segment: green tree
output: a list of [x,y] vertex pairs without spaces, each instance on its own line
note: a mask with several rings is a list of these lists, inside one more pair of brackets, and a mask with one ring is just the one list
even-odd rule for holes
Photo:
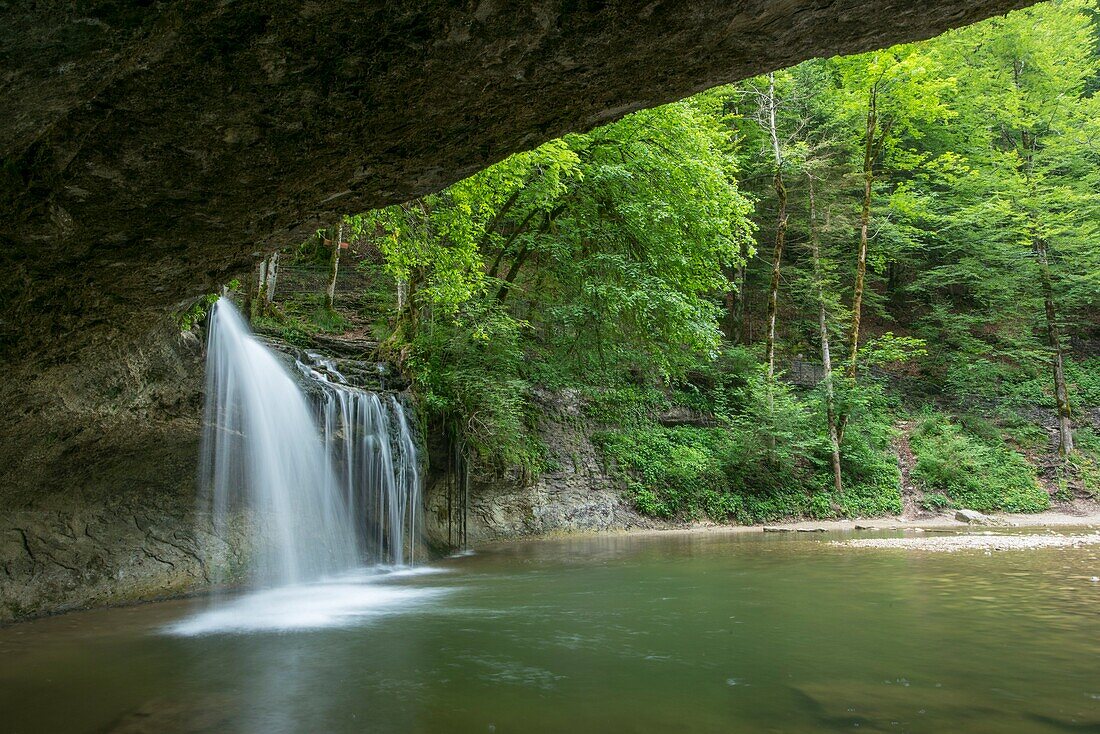
[[949,119],[953,114],[944,101],[955,81],[944,74],[934,60],[916,44],[898,46],[882,51],[834,60],[840,86],[839,112],[848,120],[853,139],[861,139],[858,151],[863,193],[859,221],[859,240],[852,300],[852,318],[849,342],[848,376],[854,378],[857,374],[861,320],[867,268],[876,167],[899,169],[912,165],[914,158],[905,147],[906,143],[922,136],[922,127]]

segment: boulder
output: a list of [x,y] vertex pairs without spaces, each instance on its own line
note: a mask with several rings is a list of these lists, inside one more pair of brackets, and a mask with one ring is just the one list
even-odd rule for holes
[[994,523],[994,518],[977,511],[969,509],[958,509],[955,514],[955,519],[969,524],[980,524],[985,525]]

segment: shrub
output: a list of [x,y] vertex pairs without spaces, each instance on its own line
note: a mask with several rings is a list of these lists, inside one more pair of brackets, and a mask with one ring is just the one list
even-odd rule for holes
[[997,423],[1010,441],[1020,448],[1030,451],[1040,451],[1048,447],[1050,443],[1050,437],[1045,429],[1039,424],[1013,410],[1002,410],[997,412]]
[[1037,512],[1049,508],[1049,497],[1037,483],[1035,470],[1021,454],[1008,448],[1001,439],[969,431],[962,425],[952,422],[942,414],[929,412],[922,417],[911,437],[911,446],[918,459],[913,474],[928,494],[941,493],[957,505],[983,511]]
[[[864,426],[852,426],[846,439],[843,465],[845,492],[839,497],[834,492],[828,449],[797,439],[795,427],[802,425],[803,435],[814,435],[805,421],[812,415],[788,394],[786,408],[776,394],[776,413],[787,416],[766,422],[753,413],[718,428],[664,427],[651,422],[600,431],[592,437],[606,459],[610,459],[639,512],[657,517],[695,520],[705,516],[718,522],[760,523],[795,517],[873,516],[900,512],[899,474],[894,456],[885,449],[886,430],[881,422],[869,434]],[[767,446],[766,432],[777,424],[788,428],[777,432],[774,449]]]
[[677,516],[694,519],[705,513],[713,517],[737,509],[732,505],[723,505],[720,496],[724,486],[722,454],[730,448],[722,445],[727,438],[720,429],[699,429],[687,427],[666,428],[658,426],[597,432],[593,438],[606,457],[613,460],[620,471],[639,511],[654,516],[667,518]]
[[516,468],[535,475],[545,468],[547,450],[531,429],[530,405],[526,398],[529,385],[519,375],[522,355],[518,342],[520,323],[495,308],[461,313],[453,320],[440,320],[430,329],[421,329],[412,344],[412,352],[405,367],[413,377],[417,391],[429,413],[444,422],[451,421],[472,453],[478,467],[491,473]]
[[1075,446],[1076,450],[1070,457],[1070,461],[1081,482],[1082,489],[1092,497],[1096,497],[1100,492],[1100,435],[1087,426],[1075,430]]
[[[845,484],[845,492],[836,501],[844,517],[867,517],[901,513],[903,509],[900,492],[900,474],[895,454],[888,449],[885,441],[876,441],[872,436],[849,433],[845,441],[842,457],[842,472]],[[817,481],[832,484],[832,474],[830,472]]]
[[929,494],[924,495],[921,504],[925,510],[934,511],[944,510],[952,506],[951,500],[944,494],[938,492],[934,492]]
[[1070,384],[1069,388],[1072,402],[1079,406],[1100,406],[1100,357],[1090,357],[1083,360],[1067,360],[1066,365],[1067,380]]
[[585,399],[584,413],[596,423],[602,425],[627,426],[641,424],[651,419],[660,411],[668,406],[668,399],[662,391],[652,388],[632,386],[599,389],[589,388],[584,390]]

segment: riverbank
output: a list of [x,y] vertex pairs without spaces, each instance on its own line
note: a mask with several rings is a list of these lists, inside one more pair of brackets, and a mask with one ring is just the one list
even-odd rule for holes
[[1014,513],[996,513],[989,515],[992,521],[989,525],[970,524],[957,520],[952,513],[915,517],[889,516],[885,517],[836,520],[795,520],[784,522],[747,525],[722,525],[711,523],[699,523],[660,527],[652,526],[590,531],[557,531],[538,535],[488,541],[474,544],[473,548],[491,548],[525,542],[574,537],[671,535],[680,533],[703,534],[760,533],[781,533],[882,532],[904,530],[919,532],[944,532],[992,531],[1008,529],[1079,528],[1091,530],[1100,529],[1100,503],[1079,501],[1067,508],[1032,514]]
[[753,530],[808,531],[820,530],[828,531],[914,530],[918,531],[963,530],[977,528],[1012,528],[1077,527],[1095,528],[1100,526],[1100,505],[1090,503],[1088,507],[1074,508],[1074,511],[1057,510],[1031,514],[1013,513],[994,513],[989,515],[992,521],[989,525],[970,524],[956,519],[953,512],[915,518],[895,517],[868,519],[821,521],[805,521],[752,526]]

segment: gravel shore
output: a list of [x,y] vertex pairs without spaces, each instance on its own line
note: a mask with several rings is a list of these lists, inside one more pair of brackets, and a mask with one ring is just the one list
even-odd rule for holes
[[955,552],[969,550],[1000,551],[1071,547],[1075,548],[1092,545],[1100,545],[1100,531],[1089,534],[1041,534],[1037,533],[1004,535],[1000,534],[970,534],[966,535],[889,538],[869,538],[834,541],[829,545],[862,548],[888,548],[940,552]]

